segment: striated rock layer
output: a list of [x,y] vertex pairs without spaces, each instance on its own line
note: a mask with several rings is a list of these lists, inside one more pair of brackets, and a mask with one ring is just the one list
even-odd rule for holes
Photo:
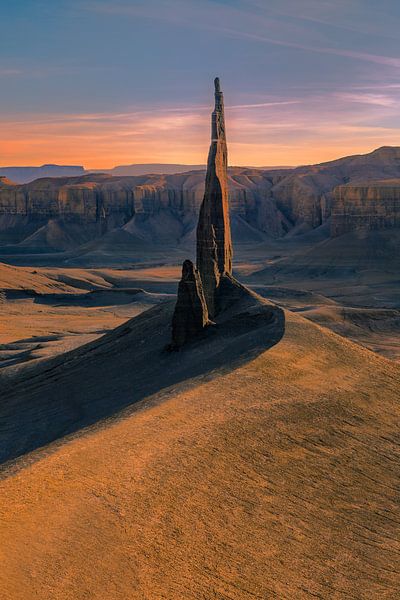
[[215,108],[212,114],[211,144],[208,159],[204,198],[200,210],[197,232],[197,265],[202,281],[209,313],[212,318],[216,311],[216,293],[222,274],[232,274],[232,247],[228,199],[227,166],[227,148],[225,130],[223,95],[220,89],[219,79],[215,78]]
[[400,227],[400,179],[391,179],[389,180],[374,181],[362,184],[340,186],[335,189],[335,198],[332,209],[331,234],[334,237],[359,229],[378,230]]
[[[200,171],[173,175],[150,175],[131,177],[113,177],[108,175],[94,174],[82,177],[41,179],[26,185],[17,185],[4,178],[0,178],[0,238],[18,243],[51,220],[83,226],[96,226],[97,236],[114,227],[127,225],[128,230],[148,239],[152,242],[179,242],[195,230],[199,209],[204,197],[205,185],[205,173]],[[264,234],[274,237],[280,237],[292,227],[281,211],[277,209],[271,197],[272,177],[258,170],[234,167],[228,170],[228,182],[232,211],[238,240],[262,240]],[[162,227],[160,232],[158,225],[161,221]]]
[[[16,185],[0,176],[0,242],[19,243],[52,220],[58,221],[58,226],[72,223],[82,229],[91,228],[95,237],[115,227],[126,227],[128,232],[154,243],[179,243],[194,235],[199,209],[205,194],[205,178],[203,170],[169,175],[146,174],[141,176],[117,177],[96,173],[79,177],[46,178],[24,185]],[[334,188],[350,183],[360,187],[374,180],[400,178],[400,147],[382,147],[369,154],[344,158],[326,163],[294,169],[263,169],[232,167],[228,169],[227,180],[230,201],[232,230],[236,243],[251,243],[263,241],[268,237],[279,238],[284,236],[304,233],[325,223],[331,216],[332,206],[336,206]]]

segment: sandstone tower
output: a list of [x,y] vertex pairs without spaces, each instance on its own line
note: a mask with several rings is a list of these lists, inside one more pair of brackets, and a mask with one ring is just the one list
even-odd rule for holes
[[214,82],[215,88],[215,108],[212,114],[211,143],[208,158],[204,198],[201,206],[197,230],[197,266],[202,282],[206,301],[210,318],[214,317],[217,310],[216,303],[216,293],[222,274],[232,274],[232,248],[228,200],[227,165],[227,148],[225,130],[223,93],[221,92],[219,79],[217,77]]
[[178,296],[172,323],[172,349],[178,349],[204,329],[218,312],[219,287],[224,275],[232,277],[232,250],[228,198],[227,167],[227,148],[225,130],[223,95],[220,88],[219,78],[214,80],[215,90],[215,108],[212,114],[211,143],[208,158],[204,197],[201,205],[197,229],[197,268],[188,260],[183,263],[182,278],[179,285]]

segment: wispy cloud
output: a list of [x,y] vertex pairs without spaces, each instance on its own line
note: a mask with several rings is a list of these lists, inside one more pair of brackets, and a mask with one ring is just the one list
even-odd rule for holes
[[368,104],[377,106],[388,107],[394,106],[398,104],[398,101],[394,98],[390,96],[380,94],[362,93],[364,94],[356,93],[338,93],[337,97],[345,101],[350,102],[362,104]]
[[23,71],[19,69],[9,68],[0,68],[0,77],[4,77],[15,76],[23,74]]
[[284,101],[273,101],[260,103],[248,104],[233,105],[228,108],[232,109],[250,109],[265,108],[277,106],[283,106],[292,105],[300,103],[300,100],[288,100]]
[[[264,8],[256,15],[244,4],[242,8],[223,5],[215,5],[206,0],[200,4],[191,0],[175,0],[172,4],[158,3],[156,7],[152,1],[129,4],[118,2],[101,2],[94,0],[82,5],[86,10],[163,21],[208,30],[234,38],[321,54],[325,54],[352,59],[395,68],[400,68],[400,57],[383,55],[350,49],[298,41],[293,40],[293,36],[311,38],[315,31],[298,29],[295,24],[275,19],[272,12]],[[280,38],[259,33],[260,29],[264,31],[277,31],[283,34]],[[265,6],[255,3],[258,7]]]
[[270,37],[227,28],[223,28],[218,30],[230,36],[244,39],[248,39],[262,43],[287,47],[311,52],[329,54],[373,63],[398,68],[400,68],[400,58],[396,57],[391,57],[344,49],[320,46],[316,46],[272,38]]
[[[268,10],[277,15],[302,22],[324,26],[326,32],[329,28],[349,32],[357,33],[366,36],[376,36],[391,39],[398,39],[398,29],[400,25],[399,16],[392,11],[389,19],[382,5],[378,3],[367,3],[363,0],[268,0]],[[266,3],[262,0],[246,0],[251,6],[256,7],[261,11],[265,11]]]
[[[0,153],[3,163],[8,163],[79,162],[90,168],[104,168],[117,164],[137,162],[167,162],[200,163],[205,160],[209,142],[210,107],[194,106],[161,108],[149,106],[144,110],[136,109],[117,112],[41,115],[10,115],[0,120]],[[400,137],[400,128],[384,126],[385,119],[398,113],[397,105],[384,96],[376,96],[366,93],[335,92],[328,94],[289,101],[272,100],[227,106],[227,123],[231,164],[293,164],[318,162],[342,155],[367,151],[384,144],[397,144]]]
[[[0,77],[18,77],[18,81],[3,87],[10,90],[7,114],[4,101],[0,113],[0,158],[6,163],[81,162],[88,167],[105,167],[128,162],[203,162],[207,153],[211,107],[198,93],[198,77],[217,66],[227,86],[227,121],[231,162],[238,164],[272,164],[317,162],[348,153],[367,151],[378,145],[398,143],[400,133],[397,125],[400,105],[399,58],[394,44],[360,35],[345,35],[336,28],[361,24],[348,18],[357,9],[364,24],[363,0],[239,0],[234,3],[201,0],[71,0],[64,14],[66,27],[81,25],[85,46],[91,50],[83,59],[79,43],[76,54],[70,53],[71,39],[60,34],[59,54],[42,60],[34,55],[31,62],[18,56],[0,69]],[[17,106],[40,106],[44,114],[10,114],[13,105],[12,90],[16,84],[23,92],[18,97],[30,100]],[[130,27],[138,45],[154,44],[144,56],[137,55],[120,31]],[[109,32],[111,53],[102,52],[103,27]],[[162,43],[168,34],[171,42],[164,60]],[[78,106],[76,115],[63,112],[61,106]],[[213,51],[217,44],[224,49],[216,60]],[[88,39],[83,33],[89,21]],[[176,27],[184,29],[180,40]],[[85,70],[89,71],[86,86]],[[139,81],[137,88],[130,83]]]

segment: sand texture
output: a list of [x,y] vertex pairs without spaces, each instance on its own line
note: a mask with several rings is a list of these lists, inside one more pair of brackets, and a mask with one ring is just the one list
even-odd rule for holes
[[[2,446],[3,458],[20,455],[18,460],[5,464],[0,489],[0,589],[5,600],[172,599],[396,599],[400,585],[399,430],[400,367],[302,318],[248,294],[241,297],[212,332],[183,351],[167,354],[161,350],[168,337],[172,303],[155,307],[88,345],[24,369],[19,375],[8,369],[2,369],[0,427],[8,442]],[[30,452],[39,442],[50,442],[54,442]]]

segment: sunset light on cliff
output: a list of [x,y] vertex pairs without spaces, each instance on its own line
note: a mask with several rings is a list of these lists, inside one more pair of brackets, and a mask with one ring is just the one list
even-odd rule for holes
[[400,600],[400,0],[12,0],[1,2],[0,67],[0,600]]

